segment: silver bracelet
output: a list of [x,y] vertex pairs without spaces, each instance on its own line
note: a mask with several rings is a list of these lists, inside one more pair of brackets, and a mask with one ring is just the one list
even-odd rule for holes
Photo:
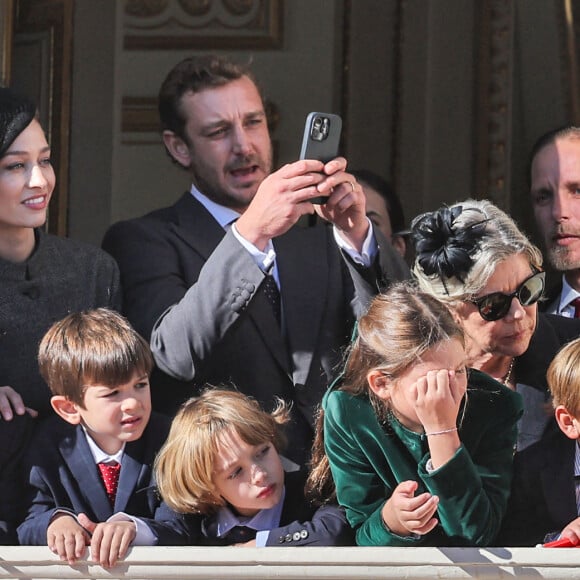
[[447,429],[430,433],[425,433],[425,436],[430,437],[428,436],[433,436],[440,435],[457,431],[459,429],[456,427],[448,429]]

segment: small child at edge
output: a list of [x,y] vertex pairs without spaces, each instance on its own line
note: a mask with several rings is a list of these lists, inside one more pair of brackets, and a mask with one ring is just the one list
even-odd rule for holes
[[547,382],[552,395],[555,423],[550,425],[539,441],[516,454],[514,461],[514,475],[508,509],[497,544],[509,546],[531,546],[566,538],[572,546],[580,544],[580,466],[580,339],[576,339],[562,348],[553,359],[547,371]]

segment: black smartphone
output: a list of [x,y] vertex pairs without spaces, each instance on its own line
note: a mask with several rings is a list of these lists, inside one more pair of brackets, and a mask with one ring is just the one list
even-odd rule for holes
[[[305,125],[300,155],[300,159],[316,159],[325,163],[337,157],[338,155],[342,125],[342,119],[336,114],[317,112],[311,112],[307,117]],[[309,200],[314,204],[324,204],[328,196],[321,196]]]

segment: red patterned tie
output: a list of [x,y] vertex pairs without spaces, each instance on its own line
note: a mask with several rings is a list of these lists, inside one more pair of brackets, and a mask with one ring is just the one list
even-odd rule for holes
[[571,306],[574,307],[574,318],[580,318],[580,297],[578,297],[573,300],[570,303]]
[[115,461],[111,463],[99,463],[98,465],[102,478],[111,506],[114,506],[119,476],[121,465]]

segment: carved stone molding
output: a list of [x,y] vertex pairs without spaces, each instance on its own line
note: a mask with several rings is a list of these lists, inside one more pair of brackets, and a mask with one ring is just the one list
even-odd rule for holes
[[512,107],[513,81],[514,4],[513,0],[485,0],[481,5],[481,35],[478,102],[479,120],[478,131],[476,191],[478,196],[487,198],[506,210],[510,210]]
[[10,76],[11,53],[13,14],[13,0],[0,0],[0,86],[9,84]]
[[392,78],[394,96],[393,101],[394,105],[392,111],[393,142],[391,163],[392,171],[392,181],[395,187],[395,191],[400,191],[401,171],[402,173],[400,152],[402,135],[402,128],[401,124],[403,103],[402,92],[403,81],[402,74],[403,65],[402,64],[405,38],[404,33],[404,13],[406,0],[397,0],[395,13],[394,34],[393,38],[394,64]]
[[559,12],[559,23],[561,30],[559,37],[562,43],[561,52],[561,61],[562,77],[567,84],[566,102],[569,120],[576,125],[580,125],[580,78],[578,68],[580,60],[580,0],[562,0],[562,6]]
[[68,176],[71,84],[73,5],[73,0],[16,0],[16,5],[12,52],[12,70],[11,77],[13,86],[34,98],[39,107],[42,124],[51,147],[51,158],[56,174],[56,186],[51,200],[47,224],[48,231],[60,235],[67,235]]
[[282,41],[282,0],[125,0],[123,27],[124,31],[124,44],[126,49],[182,49],[186,48],[239,49],[253,49],[280,48]]

